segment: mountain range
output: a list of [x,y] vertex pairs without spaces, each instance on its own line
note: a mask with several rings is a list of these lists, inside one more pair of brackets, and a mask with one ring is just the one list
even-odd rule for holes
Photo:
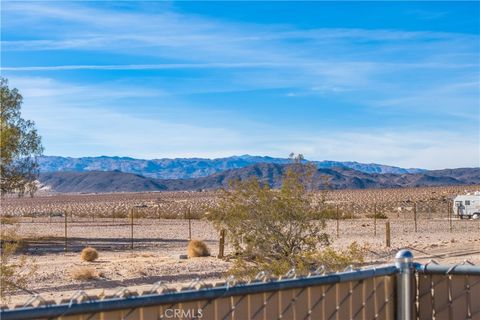
[[[41,173],[39,179],[42,186],[46,189],[57,192],[88,193],[117,192],[173,191],[190,190],[210,190],[228,186],[230,180],[243,180],[255,177],[260,181],[276,188],[281,185],[283,176],[289,165],[273,163],[257,163],[242,168],[230,169],[204,177],[184,179],[157,179],[136,174],[117,171],[59,172],[47,172]],[[368,173],[345,167],[333,167],[329,168],[318,168],[315,173],[313,187],[318,190],[327,187],[333,189],[392,188],[449,185],[459,185],[480,184],[480,168],[468,168],[437,170],[398,174],[390,173]],[[328,185],[324,183],[326,176]]]
[[[135,174],[158,179],[185,179],[205,177],[228,170],[243,168],[256,164],[264,163],[281,165],[291,163],[291,160],[287,158],[278,158],[263,156],[258,156],[242,155],[215,159],[193,158],[158,159],[148,160],[125,157],[109,157],[105,156],[97,157],[85,157],[77,158],[53,156],[44,156],[39,158],[40,172],[44,173],[49,172],[78,172],[101,171],[113,171],[118,170],[122,172]],[[395,174],[418,173],[426,171],[418,168],[409,169],[372,163],[368,164],[355,162],[346,162],[330,161],[310,161],[316,164],[320,168],[331,168],[336,167],[340,168],[353,169],[361,172],[382,174],[389,173]]]

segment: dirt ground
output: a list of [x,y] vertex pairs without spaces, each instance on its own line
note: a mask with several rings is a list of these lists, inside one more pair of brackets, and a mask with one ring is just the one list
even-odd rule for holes
[[[28,245],[25,249],[25,255],[37,268],[27,287],[31,292],[40,294],[43,299],[60,301],[71,297],[77,290],[84,290],[90,295],[112,294],[122,287],[128,287],[130,291],[138,291],[149,290],[154,283],[161,281],[171,287],[186,285],[198,277],[203,282],[218,281],[226,278],[225,274],[231,263],[217,258],[218,250],[218,233],[209,222],[201,220],[192,220],[191,228],[192,238],[204,240],[210,248],[212,256],[204,258],[180,259],[180,255],[185,254],[189,236],[188,220],[176,219],[137,219],[133,227],[133,251],[131,247],[131,225],[127,219],[102,219],[94,221],[88,219],[68,221],[67,228],[67,252],[65,252],[65,230],[64,219],[60,217],[50,219],[45,217],[36,219],[24,218],[15,225],[3,225],[4,228],[16,227],[19,234],[28,240]],[[391,217],[391,248],[385,246],[385,220],[376,220],[376,227],[373,219],[338,220],[338,238],[337,234],[337,220],[328,220],[326,232],[330,233],[334,248],[343,248],[354,241],[369,246],[367,258],[369,264],[391,263],[396,252],[403,248],[411,248],[417,262],[425,263],[431,259],[443,264],[451,264],[460,263],[466,259],[478,265],[480,264],[480,220],[453,220],[451,231],[449,220],[444,218],[430,219],[421,219],[417,221],[417,232],[414,231],[414,220]],[[91,267],[100,275],[97,280],[81,281],[72,279],[71,272],[81,267]],[[91,263],[81,261],[79,252],[87,245],[94,247],[99,251],[99,259]],[[11,295],[10,305],[24,304],[30,294],[22,290]]]

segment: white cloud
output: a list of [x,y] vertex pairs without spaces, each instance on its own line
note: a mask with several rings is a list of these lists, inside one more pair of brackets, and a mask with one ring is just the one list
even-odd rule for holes
[[476,81],[470,82],[463,82],[440,85],[416,91],[396,90],[386,98],[382,98],[371,102],[370,106],[402,110],[405,112],[415,112],[422,111],[424,112],[433,111],[438,114],[442,113],[448,116],[460,119],[458,124],[469,125],[474,125],[480,128],[480,110],[479,106],[480,100],[480,82]]
[[291,137],[283,142],[274,142],[270,147],[274,155],[282,155],[292,151],[304,154],[309,159],[348,161],[356,161],[368,163],[380,163],[405,167],[415,167],[431,169],[437,169],[463,167],[480,167],[480,141],[479,136],[465,136],[464,134],[441,130],[429,131],[418,129],[408,131],[401,128],[386,128],[377,132],[367,131],[346,131],[330,132],[308,137],[304,136]]
[[77,70],[154,70],[177,69],[203,69],[210,68],[208,69],[217,68],[221,69],[224,68],[254,68],[281,66],[281,64],[275,63],[245,62],[247,63],[189,63],[151,64],[140,64],[118,65],[72,65],[50,66],[13,67],[4,67],[0,69],[6,71],[54,71]]
[[144,158],[179,157],[219,157],[249,153],[284,157],[292,151],[302,153],[309,159],[322,160],[326,159],[381,163],[406,167],[419,167],[433,169],[449,167],[476,166],[480,163],[479,136],[467,136],[462,131],[454,132],[443,130],[424,130],[415,127],[405,128],[345,129],[311,132],[299,130],[287,131],[265,123],[247,122],[250,120],[235,117],[234,122],[244,122],[245,126],[231,126],[224,119],[218,118],[218,126],[204,125],[200,119],[178,116],[176,122],[156,117],[143,116],[130,112],[125,112],[89,105],[87,101],[73,103],[66,99],[73,92],[82,95],[100,96],[105,88],[69,86],[47,78],[12,78],[11,85],[20,88],[25,98],[23,113],[26,118],[35,120],[46,145],[46,154],[72,156],[101,155],[117,155]]
[[[10,80],[11,85],[20,88],[24,97],[23,116],[28,119],[34,119],[45,144],[47,154],[60,154],[72,156],[83,156],[86,150],[98,154],[124,155],[142,157],[156,157],[166,154],[179,156],[206,150],[222,148],[228,149],[233,143],[243,140],[237,133],[222,127],[207,127],[179,121],[175,122],[147,116],[135,115],[130,112],[115,111],[110,108],[102,108],[96,97],[105,96],[105,87],[78,87],[62,84],[51,79],[39,78],[14,78]],[[72,93],[79,95],[88,95],[84,101],[71,101],[69,97]],[[144,93],[132,92],[119,92],[119,96],[126,96],[130,94],[135,97]],[[118,98],[115,94],[110,99]]]

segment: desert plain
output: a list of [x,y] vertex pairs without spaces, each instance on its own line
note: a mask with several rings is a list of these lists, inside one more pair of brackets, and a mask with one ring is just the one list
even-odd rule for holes
[[[10,294],[8,305],[21,305],[33,294],[38,294],[45,300],[67,300],[81,289],[91,296],[107,295],[116,293],[128,294],[150,290],[155,283],[172,288],[187,286],[193,281],[212,282],[224,280],[231,265],[231,260],[217,257],[219,250],[219,231],[202,216],[210,204],[217,202],[217,194],[213,192],[140,193],[84,195],[46,194],[30,198],[6,198],[2,203],[2,217],[9,222],[2,224],[2,229],[14,228],[22,240],[23,247],[13,260],[27,257],[26,273],[28,268],[35,268],[35,272],[30,275],[27,286]],[[454,195],[480,190],[480,186],[458,186],[425,188],[348,190],[330,191],[321,195],[338,215],[327,219],[326,229],[334,249],[344,249],[354,241],[367,247],[364,266],[392,263],[395,253],[402,248],[408,248],[414,253],[415,261],[425,263],[433,261],[444,264],[470,263],[480,264],[480,220],[462,220],[455,217],[449,208]],[[211,257],[183,259],[190,238],[202,240],[210,247]],[[94,262],[81,261],[80,251],[87,246],[97,248],[100,257]],[[96,277],[90,280],[77,280],[72,275],[77,270],[84,268],[94,270]],[[386,221],[390,223],[391,246],[386,245]],[[227,257],[231,251],[227,241],[225,251]],[[133,225],[129,213],[132,209],[134,213]],[[376,218],[371,217],[373,212],[382,213]]]

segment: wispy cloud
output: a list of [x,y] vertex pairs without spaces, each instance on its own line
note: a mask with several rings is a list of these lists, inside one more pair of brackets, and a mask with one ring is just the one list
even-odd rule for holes
[[[473,151],[477,150],[480,141],[478,136],[466,136],[461,132],[454,132],[442,130],[425,131],[420,128],[413,130],[407,130],[403,128],[380,128],[376,130],[344,130],[327,134],[319,134],[315,136],[295,136],[287,138],[280,143],[271,142],[270,148],[278,154],[288,154],[289,150],[296,150],[311,159],[328,159],[340,161],[349,161],[354,158],[358,161],[368,163],[381,161],[379,162],[405,167],[413,166],[431,169],[436,169],[462,167],[477,167],[480,162],[480,153]],[[450,156],[453,154],[464,154],[466,149],[472,151],[468,156],[459,158]]]
[[[478,135],[466,136],[463,130],[453,131],[439,129],[426,130],[413,124],[409,127],[394,127],[358,128],[318,129],[312,132],[304,129],[290,131],[267,123],[255,122],[237,115],[214,115],[216,125],[176,109],[170,110],[173,114],[156,117],[133,110],[126,112],[108,107],[112,102],[129,96],[133,98],[155,93],[139,87],[116,91],[107,85],[81,86],[66,85],[49,78],[14,78],[10,81],[25,95],[24,116],[36,120],[37,126],[47,142],[46,153],[74,156],[85,156],[85,150],[89,150],[87,155],[122,155],[145,158],[176,157],[221,157],[236,154],[268,154],[274,156],[285,156],[293,150],[304,154],[311,159],[355,160],[365,162],[378,162],[407,167],[412,166],[434,169],[447,167],[474,166],[480,162],[479,154],[473,153],[467,157],[452,157],[451,154],[459,154],[465,150],[475,150],[480,143]],[[166,112],[159,107],[160,114]],[[84,99],[77,98],[84,95]]]
[[88,101],[94,105],[100,104],[108,98],[110,103],[114,103],[113,99],[117,100],[126,98],[153,97],[165,96],[167,94],[160,88],[145,87],[140,85],[134,85],[120,81],[115,81],[108,83],[85,84],[81,85],[62,82],[52,78],[42,77],[11,76],[8,80],[12,86],[19,88],[25,99],[31,100],[31,106],[37,105],[37,99],[42,98],[50,98],[63,105],[72,104],[74,105],[84,103]]
[[[155,13],[143,12],[127,13],[117,11],[112,15],[108,7],[101,9],[71,3],[62,6],[48,5],[31,2],[6,2],[4,11],[13,16],[8,23],[13,27],[24,25],[27,20],[42,26],[43,35],[47,39],[15,40],[3,41],[4,50],[49,50],[74,49],[132,52],[163,57],[172,57],[193,60],[201,59],[205,61],[228,62],[241,58],[248,61],[292,62],[292,64],[313,56],[323,58],[331,53],[329,48],[333,44],[337,54],[348,55],[353,41],[355,45],[374,41],[378,51],[385,47],[408,47],[412,45],[430,48],[454,42],[462,46],[479,39],[476,35],[427,31],[375,30],[352,28],[315,28],[299,30],[288,26],[223,22],[225,21],[167,10],[161,10]],[[363,46],[356,46],[358,56],[371,50],[360,50]],[[307,41],[306,45],[298,46],[298,41]],[[60,22],[63,28],[56,28]],[[454,47],[452,51],[460,48]]]
[[[11,78],[11,83],[20,89],[25,98],[23,112],[25,118],[34,119],[39,130],[46,141],[46,154],[65,154],[79,157],[84,151],[87,146],[91,155],[118,154],[142,157],[158,157],[165,153],[171,156],[179,156],[183,153],[192,155],[212,144],[213,148],[218,150],[225,149],[242,141],[241,135],[223,126],[214,127],[197,124],[189,118],[184,119],[177,116],[176,122],[172,117],[153,117],[140,111],[130,110],[116,110],[109,107],[102,107],[102,104],[110,105],[114,101],[128,97],[144,97],[149,94],[146,89],[136,88],[131,88],[125,91],[113,91],[106,86],[89,86],[81,87],[65,85],[49,78]],[[86,97],[78,100],[78,96]],[[159,110],[160,116],[163,110]]]
[[176,69],[194,69],[217,68],[221,69],[224,68],[256,68],[267,67],[282,66],[281,64],[264,62],[258,62],[256,63],[185,63],[155,64],[141,64],[119,65],[73,65],[51,66],[12,67],[6,67],[0,68],[0,70],[9,71],[54,71],[77,70],[153,70]]
[[[428,69],[454,70],[463,69],[475,69],[478,65],[475,57],[459,60],[453,57],[474,51],[478,36],[443,32],[352,29],[330,28],[296,29],[289,26],[235,23],[162,9],[156,13],[142,12],[128,13],[115,11],[113,15],[109,6],[99,9],[76,3],[63,6],[47,5],[36,3],[6,3],[4,10],[13,16],[9,21],[9,29],[28,20],[34,21],[29,25],[40,25],[44,39],[8,39],[1,44],[5,55],[2,71],[22,72],[92,70],[104,71],[119,70],[220,69],[236,69],[240,71],[218,76],[232,79],[235,83],[242,83],[253,74],[251,70],[257,67],[259,76],[249,80],[251,89],[253,83],[257,83],[259,88],[301,88],[303,92],[328,94],[328,88],[336,88],[330,93],[336,93],[340,90],[373,90],[382,85],[389,76],[389,82],[397,81],[390,75],[395,72],[423,72]],[[79,50],[98,53],[105,55],[128,54],[131,61],[144,61],[146,56],[160,59],[162,63],[94,64],[33,65],[9,66],[10,51],[30,51],[61,50]],[[416,56],[410,56],[413,49]],[[63,28],[57,28],[59,22]]]

